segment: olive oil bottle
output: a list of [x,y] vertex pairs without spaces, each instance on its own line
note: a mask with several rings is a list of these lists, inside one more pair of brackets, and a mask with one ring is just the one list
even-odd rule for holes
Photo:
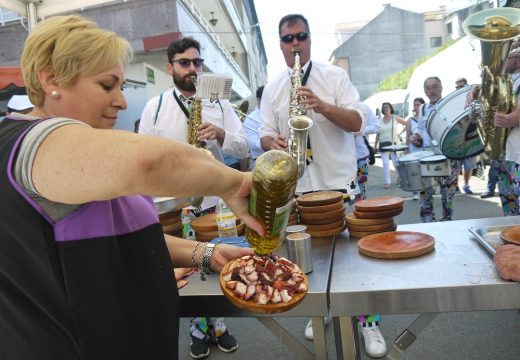
[[277,150],[271,150],[261,155],[256,161],[253,171],[253,182],[249,202],[249,212],[265,225],[266,235],[262,237],[256,232],[248,228],[246,230],[246,238],[258,255],[267,255],[281,246],[287,225],[296,188],[298,171],[296,162],[290,155],[285,152]]

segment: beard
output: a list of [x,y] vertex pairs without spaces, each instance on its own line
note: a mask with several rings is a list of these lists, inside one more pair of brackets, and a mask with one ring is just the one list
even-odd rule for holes
[[173,74],[173,80],[176,87],[181,90],[191,92],[195,92],[196,90],[195,84],[193,82],[191,78],[193,76],[197,77],[197,73],[190,73],[183,76],[177,74]]

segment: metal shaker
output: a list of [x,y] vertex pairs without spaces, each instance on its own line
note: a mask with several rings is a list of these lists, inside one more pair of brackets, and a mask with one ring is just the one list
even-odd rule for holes
[[286,241],[287,255],[288,259],[299,266],[304,273],[308,273],[312,272],[313,268],[312,256],[311,235],[307,233],[298,232],[286,235]]

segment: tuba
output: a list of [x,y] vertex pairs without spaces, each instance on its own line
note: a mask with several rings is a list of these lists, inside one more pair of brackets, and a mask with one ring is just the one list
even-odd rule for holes
[[[213,153],[209,150],[205,148],[206,144],[204,141],[200,141],[197,136],[198,128],[202,123],[202,117],[201,113],[202,109],[201,98],[197,96],[195,96],[189,116],[188,127],[188,133],[187,140],[190,145],[192,145],[206,153],[210,156],[214,158]],[[195,76],[193,76],[192,79],[195,85],[197,80]]]
[[506,62],[513,39],[520,34],[520,9],[508,8],[500,8],[483,10],[472,15],[464,21],[463,26],[465,33],[474,37],[481,41],[482,65],[482,78],[481,99],[472,103],[470,113],[477,125],[477,131],[484,145],[484,150],[491,160],[497,160],[504,151],[509,129],[494,126],[494,112],[510,113],[516,105],[516,98],[513,91],[513,85],[510,75],[504,72]]
[[305,115],[306,112],[300,104],[300,98],[296,92],[301,85],[301,78],[300,50],[293,50],[295,59],[293,67],[293,71],[291,77],[290,95],[289,102],[289,115],[288,126],[289,130],[288,145],[288,154],[296,161],[298,168],[298,179],[302,177],[305,169],[306,163],[307,140],[308,136],[308,129],[313,125],[313,121]]

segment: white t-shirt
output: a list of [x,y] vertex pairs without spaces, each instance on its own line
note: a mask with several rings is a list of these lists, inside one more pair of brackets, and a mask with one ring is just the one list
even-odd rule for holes
[[[315,122],[309,130],[309,134],[313,155],[313,161],[305,170],[304,175],[298,180],[297,192],[303,192],[336,189],[349,189],[349,185],[356,179],[357,169],[357,160],[354,135],[363,133],[366,119],[359,105],[359,93],[350,81],[347,72],[339,67],[319,63],[313,61],[311,71],[306,85],[324,102],[343,108],[350,108],[358,111],[362,120],[362,125],[359,133],[349,133],[338,127],[322,115],[310,110],[305,114]],[[262,98],[261,113],[263,124],[260,137],[269,136],[275,138],[280,134],[288,135],[289,96],[290,92],[290,79],[291,69],[286,69],[265,87]],[[303,66],[304,72],[308,67],[308,63]]]

